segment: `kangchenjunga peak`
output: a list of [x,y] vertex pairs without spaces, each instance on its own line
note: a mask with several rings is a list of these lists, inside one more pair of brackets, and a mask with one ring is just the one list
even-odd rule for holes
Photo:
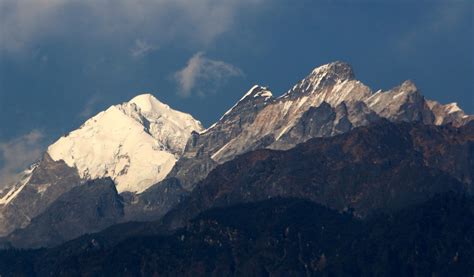
[[117,185],[118,191],[140,192],[163,179],[168,173],[181,154],[192,131],[198,131],[203,130],[200,122],[194,119],[191,115],[174,110],[150,94],[142,94],[125,103],[113,106],[86,121],[80,128],[62,137],[48,148],[48,152],[54,161],[63,160],[70,166],[77,168],[81,178],[88,179],[111,177]]

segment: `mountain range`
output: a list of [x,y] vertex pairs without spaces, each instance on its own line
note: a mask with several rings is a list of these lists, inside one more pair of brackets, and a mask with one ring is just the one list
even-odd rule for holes
[[[302,199],[326,211],[321,213],[333,213],[337,224],[352,226],[376,226],[375,219],[387,214],[396,216],[411,207],[419,206],[447,193],[471,196],[474,191],[474,116],[466,114],[454,103],[444,105],[425,98],[410,80],[388,91],[374,91],[356,79],[350,64],[334,62],[316,68],[288,91],[277,98],[267,87],[255,85],[215,123],[206,129],[191,115],[174,110],[150,94],[139,95],[128,102],[113,106],[89,119],[79,128],[63,136],[49,146],[42,158],[19,175],[19,181],[8,185],[0,194],[0,239],[3,248],[24,248],[57,247],[61,253],[74,245],[73,255],[86,255],[92,244],[111,255],[116,248],[124,247],[122,242],[138,236],[173,236],[179,239],[178,233],[196,227],[196,218],[210,209],[224,209],[240,205],[286,206],[288,199]],[[313,270],[320,269],[322,250],[311,254],[314,260]],[[284,202],[265,202],[270,198],[282,198]],[[193,233],[195,237],[206,236],[200,230]],[[52,252],[41,250],[44,257],[50,257]],[[30,252],[21,253],[26,260]],[[284,272],[270,270],[264,265],[266,272]],[[243,251],[240,245],[232,251]],[[472,211],[465,216],[471,221]],[[218,230],[228,229],[219,225]]]

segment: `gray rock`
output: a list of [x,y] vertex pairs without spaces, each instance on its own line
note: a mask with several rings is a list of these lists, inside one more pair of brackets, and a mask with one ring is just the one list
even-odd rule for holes
[[42,159],[34,169],[28,182],[22,187],[17,187],[18,192],[17,196],[8,203],[0,207],[0,236],[4,236],[18,228],[23,228],[29,224],[31,220],[44,211],[48,207],[61,195],[76,186],[81,184],[82,181],[78,175],[76,169],[69,167],[62,161],[53,161],[46,152]]
[[75,187],[62,195],[56,200],[42,213],[33,219],[26,228],[17,230],[8,236],[8,240],[14,248],[24,248],[51,247],[84,234],[99,231],[115,223],[119,222],[124,215],[124,210],[122,198],[118,194],[114,182],[109,178],[88,181],[82,185]]
[[125,216],[121,221],[149,221],[158,219],[182,201],[189,193],[188,191],[182,188],[178,179],[174,178],[169,178],[161,182],[159,186],[154,186],[147,190],[141,194],[123,193],[121,195],[124,201],[124,208]]
[[[355,79],[355,75],[350,65],[342,62],[334,62],[315,69],[286,93],[277,98],[260,96],[267,88],[255,86],[215,124],[201,133],[194,133],[186,146],[183,156],[176,164],[168,177],[177,179],[184,189],[191,191],[198,182],[206,177],[208,173],[218,165],[233,159],[237,156],[253,150],[265,148],[287,150],[314,137],[329,137],[348,132],[354,128],[369,125],[386,120],[394,122],[419,122],[439,125],[451,122],[458,122],[457,126],[463,125],[471,118],[457,111],[448,115],[452,107],[447,105],[434,111],[438,106],[425,99],[413,83],[408,80],[389,91],[373,93],[370,88]],[[464,121],[450,119],[450,115],[459,118],[464,117]],[[435,113],[446,120],[436,120]]]

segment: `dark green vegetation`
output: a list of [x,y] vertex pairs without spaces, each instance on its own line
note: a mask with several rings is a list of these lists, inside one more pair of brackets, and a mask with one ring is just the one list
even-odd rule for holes
[[394,213],[375,216],[364,220],[355,219],[348,213],[340,213],[305,200],[277,198],[259,202],[214,209],[204,212],[194,219],[184,228],[169,236],[139,236],[126,240],[111,248],[102,248],[91,240],[90,247],[72,252],[69,247],[63,247],[47,250],[28,251],[8,250],[0,253],[0,270],[3,276],[17,275],[22,276],[47,275],[82,276],[155,276],[166,275],[179,276],[214,275],[265,276],[309,275],[316,276],[472,276],[474,267],[474,198],[452,193],[436,196],[425,203],[407,208]]

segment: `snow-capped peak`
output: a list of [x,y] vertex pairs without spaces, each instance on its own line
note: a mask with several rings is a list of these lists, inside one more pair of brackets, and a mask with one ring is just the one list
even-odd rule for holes
[[[161,102],[151,94],[142,94],[135,97],[130,101],[118,106],[128,114],[140,121],[140,117],[144,118],[146,122],[141,122],[145,127],[147,132],[152,136],[172,153],[176,155],[180,155],[184,149],[187,139],[192,131],[199,131],[203,129],[201,123],[190,115],[173,109],[168,105]],[[186,137],[186,141],[182,139]]]
[[271,98],[273,95],[267,88],[262,86],[256,85],[255,85],[238,101],[240,102],[244,100],[244,99],[248,99],[251,97],[255,98],[259,97],[263,97],[266,99]]
[[133,103],[137,105],[140,108],[142,112],[155,112],[167,110],[170,110],[170,107],[168,105],[164,104],[157,99],[151,94],[147,93],[139,95],[138,95],[131,99],[128,103]]
[[48,148],[48,153],[54,161],[63,160],[69,166],[77,168],[79,174],[82,178],[91,179],[106,177],[111,177],[116,183],[118,192],[128,191],[140,192],[161,180],[168,174],[181,154],[192,131],[202,131],[202,125],[190,115],[174,110],[150,94],[142,94],[125,103],[111,107],[88,120],[78,129],[62,137]]

